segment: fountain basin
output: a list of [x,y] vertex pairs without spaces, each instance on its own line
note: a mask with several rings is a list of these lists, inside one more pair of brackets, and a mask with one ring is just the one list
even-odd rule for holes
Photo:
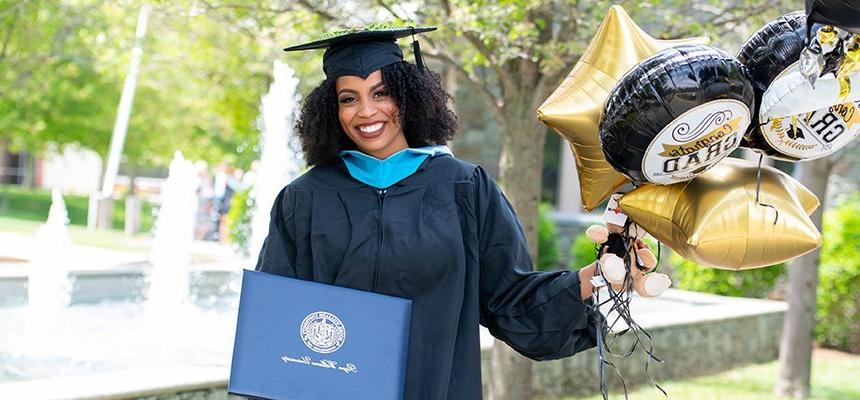
[[[67,274],[71,284],[70,305],[104,302],[139,301],[145,300],[150,286],[146,278],[151,265],[148,261],[143,261],[120,265],[107,269],[73,270]],[[212,265],[211,267],[197,266],[190,272],[190,294],[194,301],[212,302],[227,296],[237,296],[239,287],[237,281],[240,271]],[[25,305],[27,302],[28,264],[22,264],[13,266],[0,264],[0,307]]]

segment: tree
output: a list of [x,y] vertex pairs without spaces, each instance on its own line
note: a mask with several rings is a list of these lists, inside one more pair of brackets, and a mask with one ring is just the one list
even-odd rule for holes
[[[810,394],[810,380],[812,341],[815,323],[816,301],[818,282],[818,271],[820,259],[820,248],[793,261],[789,265],[789,285],[787,293],[789,308],[785,316],[779,354],[780,377],[776,387],[776,394],[795,398],[808,398]],[[828,180],[834,161],[828,157],[797,164],[794,176],[820,198],[822,204],[811,216],[813,223],[821,232],[823,213],[826,207],[826,195]]]
[[[813,337],[816,322],[817,300],[821,251],[818,249],[792,261],[789,266],[789,281],[787,294],[789,306],[783,324],[783,333],[780,344],[779,359],[780,377],[774,389],[777,395],[795,398],[809,398],[811,390],[811,372]],[[828,187],[832,174],[845,176],[856,176],[857,161],[860,147],[855,143],[830,156],[796,164],[794,177],[819,197],[821,206],[810,217],[819,231],[823,233],[823,214],[827,208],[829,196]]]
[[[15,151],[23,150],[38,154],[52,144],[65,145],[73,142],[106,156],[121,89],[128,67],[138,10],[142,2],[138,0],[111,2],[103,0],[57,1],[0,1],[0,82],[0,141]],[[151,14],[138,83],[123,159],[126,166],[166,166],[177,148],[191,158],[201,158],[212,162],[224,160],[244,165],[254,159],[258,135],[256,127],[259,99],[270,81],[271,59],[276,48],[256,31],[251,34],[235,25],[224,29],[224,24],[204,13],[196,3],[160,2]]]
[[115,108],[118,91],[109,78],[100,73],[97,67],[96,48],[91,45],[100,32],[110,33],[104,24],[106,17],[96,3],[73,6],[60,2],[32,1],[34,2],[4,1],[0,3],[0,62],[4,67],[0,72],[0,138],[4,138],[12,150],[28,149],[32,152],[39,152],[47,142],[70,143],[88,141],[92,147],[106,146],[105,133],[109,134],[110,124],[108,111],[112,99]]

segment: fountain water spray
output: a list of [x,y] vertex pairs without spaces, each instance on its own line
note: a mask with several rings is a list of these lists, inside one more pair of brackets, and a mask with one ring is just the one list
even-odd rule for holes
[[148,298],[150,309],[157,312],[167,312],[187,302],[189,293],[191,258],[196,210],[198,204],[196,194],[198,183],[197,174],[192,162],[185,159],[181,152],[177,151],[169,167],[169,174],[162,187],[162,202],[155,228],[155,236],[152,261],[153,265],[149,274],[150,285]]
[[34,311],[30,314],[42,317],[56,313],[69,303],[70,284],[68,278],[67,253],[71,242],[67,227],[69,221],[68,214],[62,194],[58,188],[54,188],[52,192],[52,202],[47,221],[37,231],[37,245],[28,268],[28,305]]
[[296,93],[298,82],[294,71],[286,64],[276,60],[273,66],[274,80],[268,93],[262,99],[261,111],[262,115],[261,122],[263,133],[261,139],[261,157],[258,175],[250,196],[256,202],[252,220],[252,231],[249,249],[249,255],[256,257],[268,232],[270,213],[274,200],[280,190],[299,174],[301,162],[300,156],[295,150],[295,137],[292,130],[298,99]]
[[19,350],[30,354],[41,355],[48,351],[46,343],[51,343],[51,336],[55,334],[60,327],[60,318],[70,301],[71,283],[69,279],[69,253],[71,240],[67,229],[68,215],[63,197],[58,187],[52,190],[52,202],[47,221],[36,232],[36,244],[28,266],[28,300],[24,339]]

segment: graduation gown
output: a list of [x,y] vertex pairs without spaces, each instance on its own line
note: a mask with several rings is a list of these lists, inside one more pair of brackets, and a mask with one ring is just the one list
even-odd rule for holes
[[270,230],[255,268],[260,271],[413,299],[404,400],[433,399],[480,399],[482,395],[479,323],[518,352],[537,361],[566,357],[595,345],[595,323],[580,296],[579,277],[575,271],[532,272],[532,263],[521,227],[509,202],[485,170],[445,154],[426,159],[415,173],[382,191],[353,179],[341,159],[316,166],[281,190],[271,212]]

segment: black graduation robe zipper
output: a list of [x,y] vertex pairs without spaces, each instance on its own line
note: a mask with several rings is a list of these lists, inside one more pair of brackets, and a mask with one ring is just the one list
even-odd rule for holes
[[382,250],[384,243],[384,202],[387,189],[378,189],[377,191],[379,208],[378,225],[378,250],[376,256],[372,290],[373,291],[377,290],[378,279],[380,267]]

